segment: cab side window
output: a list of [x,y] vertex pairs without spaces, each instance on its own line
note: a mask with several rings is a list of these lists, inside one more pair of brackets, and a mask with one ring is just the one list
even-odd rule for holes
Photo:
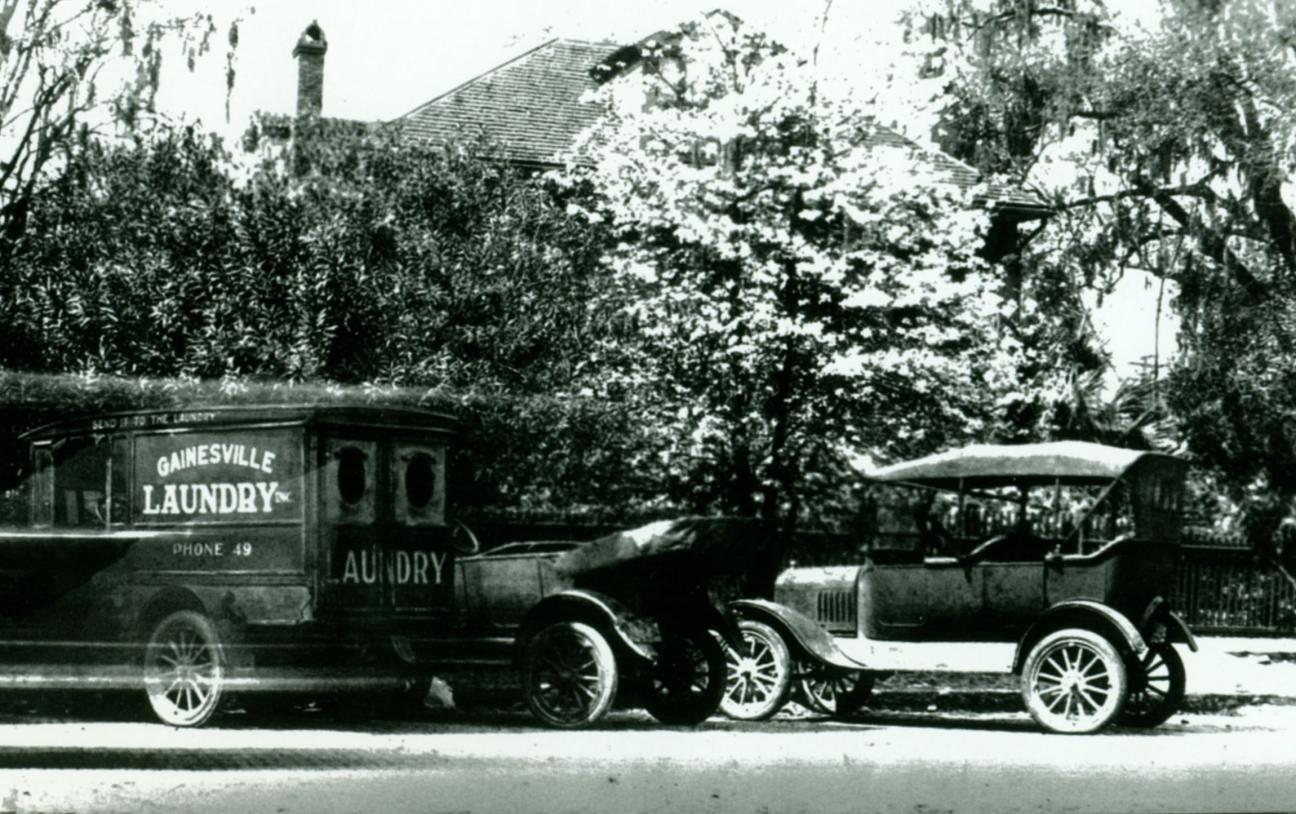
[[123,440],[100,436],[76,436],[52,444],[52,481],[50,490],[41,496],[50,477],[41,474],[43,453],[37,450],[37,485],[34,510],[39,512],[47,498],[52,504],[52,522],[55,527],[76,528],[105,527],[122,523],[126,518],[127,483]]
[[410,525],[445,525],[445,452],[443,448],[421,445],[396,445],[392,459],[391,485],[395,518],[398,523]]

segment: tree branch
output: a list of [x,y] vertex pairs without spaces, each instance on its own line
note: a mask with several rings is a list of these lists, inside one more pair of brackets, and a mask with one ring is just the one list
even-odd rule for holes
[[1132,198],[1154,198],[1158,195],[1195,197],[1210,201],[1216,200],[1216,194],[1202,180],[1188,185],[1155,189],[1150,186],[1124,190],[1106,195],[1088,197],[1067,202],[1059,206],[1059,210],[1068,210],[1082,207]]
[[1243,290],[1250,304],[1254,305],[1266,301],[1270,295],[1269,289],[1228,246],[1226,240],[1211,229],[1205,227],[1185,209],[1174,197],[1163,190],[1158,190],[1145,180],[1139,180],[1138,187],[1146,191],[1149,197],[1158,204],[1165,213],[1191,233],[1196,235],[1198,246],[1205,255],[1220,264]]

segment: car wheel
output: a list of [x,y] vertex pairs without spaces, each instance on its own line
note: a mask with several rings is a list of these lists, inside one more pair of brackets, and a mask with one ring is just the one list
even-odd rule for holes
[[718,638],[705,630],[676,632],[662,640],[650,677],[644,704],[649,713],[661,723],[679,725],[696,725],[707,719],[719,708],[726,687],[726,670],[725,647]]
[[145,647],[143,669],[143,679],[148,701],[155,715],[164,723],[179,727],[196,727],[208,722],[220,704],[225,682],[225,656],[215,627],[205,615],[190,611],[179,611],[166,616],[155,627]]
[[1154,727],[1166,721],[1179,709],[1184,697],[1186,682],[1185,670],[1182,659],[1174,646],[1168,643],[1153,644],[1139,666],[1139,674],[1131,676],[1129,694],[1117,720],[1120,725],[1140,727]]
[[726,645],[726,685],[720,708],[726,716],[740,720],[765,720],[777,713],[786,703],[792,685],[791,662],[788,648],[779,633],[765,623],[746,619],[739,624],[745,653]]
[[1120,711],[1127,692],[1127,676],[1123,660],[1109,640],[1089,630],[1076,628],[1059,630],[1046,636],[1032,648],[1025,662],[1022,677],[1022,693],[1030,715],[1043,727],[1052,732],[1076,734],[1093,732],[1112,721]]
[[590,625],[579,622],[557,622],[540,630],[525,644],[522,680],[526,703],[535,716],[550,727],[571,729],[591,725],[603,717],[611,707],[617,691],[618,671],[613,652],[605,637]]
[[797,693],[798,701],[806,708],[836,717],[846,717],[857,711],[867,703],[872,694],[875,678],[873,674],[861,671],[815,669],[800,680]]

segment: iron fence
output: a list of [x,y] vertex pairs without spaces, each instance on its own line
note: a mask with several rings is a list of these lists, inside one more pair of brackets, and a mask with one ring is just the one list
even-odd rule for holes
[[1296,587],[1280,572],[1244,548],[1232,546],[1183,546],[1172,605],[1194,631],[1209,633],[1253,634],[1266,635],[1290,633],[1296,630]]

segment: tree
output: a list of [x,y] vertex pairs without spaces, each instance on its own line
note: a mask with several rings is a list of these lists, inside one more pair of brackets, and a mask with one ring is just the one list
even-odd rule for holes
[[[186,18],[168,15],[148,0],[2,0],[0,10],[0,158],[0,263],[6,258],[25,228],[32,197],[50,167],[64,163],[73,149],[101,130],[134,131],[152,111],[168,42],[173,44],[192,70],[197,58],[209,50],[217,27],[211,14],[197,13]],[[233,58],[238,36],[237,20],[228,27],[226,61],[227,90],[234,80]]]
[[644,411],[669,431],[680,486],[699,509],[715,508],[795,523],[807,498],[823,513],[830,493],[850,480],[846,462],[853,451],[885,456],[922,451],[986,430],[997,399],[1010,385],[1012,347],[997,332],[1004,306],[989,268],[978,256],[986,220],[956,190],[940,185],[918,152],[870,145],[879,127],[866,106],[832,95],[815,81],[813,65],[724,13],[713,13],[644,45],[634,66],[603,89],[612,114],[582,147],[594,167],[577,164],[568,180],[593,186],[600,206],[586,209],[587,218],[610,223],[618,241],[609,256],[644,339],[636,380],[647,390]]
[[[1097,287],[1135,267],[1174,284],[1181,328],[1179,360],[1170,370],[1163,392],[1199,461],[1220,469],[1233,497],[1244,507],[1253,542],[1265,551],[1282,519],[1296,514],[1296,367],[1292,366],[1296,303],[1296,197],[1292,193],[1292,169],[1296,162],[1296,6],[1268,0],[1165,0],[1143,21],[1122,17],[1100,2],[1035,3],[1028,0],[956,0],[927,5],[919,19],[934,36],[932,50],[945,58],[946,79],[958,102],[948,110],[950,146],[989,169],[1032,183],[1053,200],[1056,214],[1020,251],[1048,259],[1038,270],[1039,276]],[[1284,553],[1289,569],[1296,564],[1296,552]]]

